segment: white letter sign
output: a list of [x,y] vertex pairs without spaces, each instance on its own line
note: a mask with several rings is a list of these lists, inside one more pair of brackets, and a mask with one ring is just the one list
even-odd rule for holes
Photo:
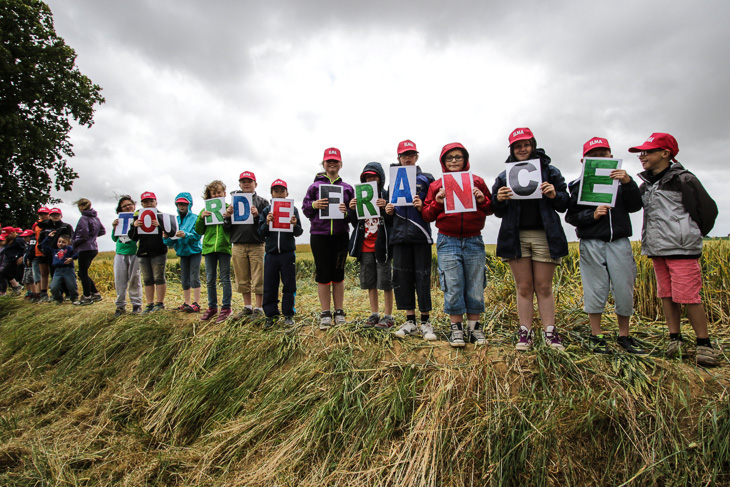
[[205,217],[205,225],[219,225],[224,223],[223,218],[224,220],[223,214],[226,209],[225,197],[221,197],[217,198],[213,198],[205,200],[205,209],[213,214]]
[[270,210],[273,216],[273,221],[269,222],[269,231],[286,232],[293,232],[294,226],[291,222],[291,220],[294,215],[294,199],[273,198],[271,201],[271,208]]
[[610,179],[610,174],[612,170],[621,168],[622,160],[618,159],[600,158],[588,158],[584,160],[578,200],[578,204],[593,206],[600,206],[604,205],[614,207],[617,194],[618,184],[618,180]]
[[344,215],[339,208],[340,204],[343,203],[343,187],[338,185],[319,185],[319,199],[328,199],[328,206],[319,210],[320,219],[344,219]]
[[539,158],[526,161],[509,163],[506,164],[506,180],[507,186],[514,192],[512,199],[538,199],[542,198],[542,193],[539,186],[542,184],[541,165]]
[[138,228],[138,234],[158,234],[159,232],[158,227],[153,225],[153,222],[157,221],[157,213],[156,209],[152,208],[147,208],[141,210],[138,215],[138,220],[142,223]]
[[390,166],[390,202],[395,206],[412,206],[414,198],[416,194],[417,178],[417,170],[416,166]]
[[254,224],[254,218],[251,212],[252,202],[252,193],[234,193],[232,196],[233,213],[231,219],[231,224]]
[[442,186],[445,192],[444,205],[444,211],[446,214],[453,213],[472,212],[477,210],[476,200],[472,191],[473,185],[473,178],[470,172],[452,172],[448,173],[444,173],[442,177]]

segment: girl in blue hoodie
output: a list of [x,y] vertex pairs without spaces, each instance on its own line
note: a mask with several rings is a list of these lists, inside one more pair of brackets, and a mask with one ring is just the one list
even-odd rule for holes
[[[175,249],[176,253],[180,258],[181,282],[183,291],[184,303],[177,308],[180,312],[195,313],[200,311],[199,301],[200,297],[200,267],[202,256],[201,236],[194,229],[198,214],[192,213],[193,200],[190,193],[182,192],[177,195],[175,199],[178,214],[177,219],[178,230],[173,238],[164,238],[164,244]],[[191,288],[193,296],[191,302]]]

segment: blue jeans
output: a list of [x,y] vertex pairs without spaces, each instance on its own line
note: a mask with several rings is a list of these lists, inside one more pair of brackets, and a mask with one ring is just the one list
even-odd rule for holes
[[63,297],[62,293],[64,284],[70,298],[75,302],[78,298],[78,291],[75,271],[73,266],[67,267],[56,267],[54,272],[52,281],[50,286],[53,299],[59,302],[63,302]]
[[465,313],[472,314],[481,314],[484,310],[484,291],[486,284],[485,262],[486,258],[485,249],[481,235],[464,238],[454,237],[438,234],[437,243],[437,249],[440,284],[444,294],[444,313],[449,314],[460,315]]
[[223,291],[222,304],[222,309],[231,308],[232,290],[230,275],[231,254],[217,252],[213,252],[205,255],[208,301],[208,308],[218,309],[217,300],[216,280],[218,268],[220,271],[220,280]]
[[200,288],[200,266],[202,254],[199,253],[186,256],[180,256],[181,283],[183,290],[194,289]]

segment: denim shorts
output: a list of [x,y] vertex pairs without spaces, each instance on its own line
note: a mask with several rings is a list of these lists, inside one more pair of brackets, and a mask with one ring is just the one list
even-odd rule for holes
[[481,314],[484,310],[484,290],[486,286],[486,275],[485,268],[486,256],[485,249],[481,235],[463,238],[449,236],[438,234],[437,243],[437,249],[440,284],[444,294],[444,313],[449,314],[460,315],[465,313],[474,314]]

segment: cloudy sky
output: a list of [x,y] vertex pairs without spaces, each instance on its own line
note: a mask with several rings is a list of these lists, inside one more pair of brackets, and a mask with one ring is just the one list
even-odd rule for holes
[[[726,188],[730,121],[728,49],[730,1],[638,1],[589,2],[563,1],[487,2],[475,0],[400,2],[377,0],[350,2],[331,1],[137,0],[49,0],[58,33],[77,53],[80,70],[103,88],[106,103],[98,108],[92,129],[74,128],[72,166],[80,175],[71,193],[61,193],[66,222],[75,223],[78,214],[69,203],[82,196],[92,200],[105,224],[113,220],[117,194],[155,191],[162,211],[173,212],[176,192],[190,191],[196,199],[193,211],[201,209],[204,183],[220,178],[233,190],[243,169],[256,172],[260,193],[267,197],[269,184],[278,177],[286,180],[298,206],[319,167],[324,149],[333,145],[343,151],[343,180],[354,183],[368,161],[395,162],[397,142],[407,138],[417,142],[422,169],[439,175],[438,155],[443,144],[461,141],[470,152],[473,172],[491,184],[505,163],[508,135],[514,128],[528,126],[568,181],[579,176],[582,144],[593,136],[606,136],[632,176],[642,168],[628,147],[643,143],[652,132],[669,132],[679,140],[679,161],[699,176],[720,207],[720,217],[711,235],[730,234],[730,192]],[[483,233],[486,242],[495,243],[500,220],[490,216]],[[634,235],[640,235],[641,216],[634,219]],[[573,227],[565,227],[569,240],[576,240]],[[104,239],[102,250],[113,250],[111,240]]]

